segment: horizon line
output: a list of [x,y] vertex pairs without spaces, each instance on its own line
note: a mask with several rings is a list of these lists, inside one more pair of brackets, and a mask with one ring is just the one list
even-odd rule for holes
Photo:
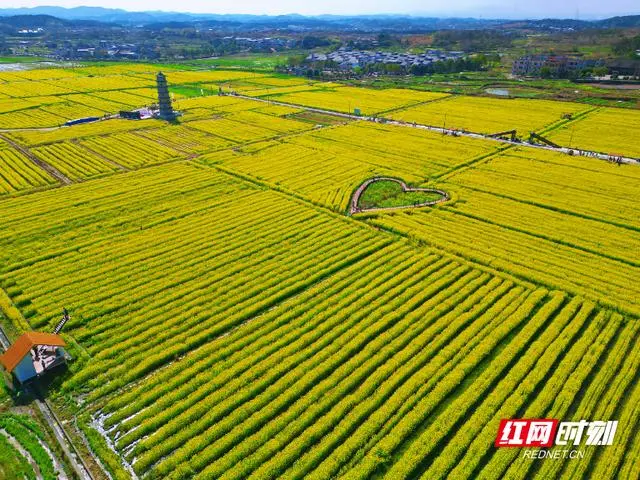
[[466,15],[450,13],[406,12],[346,13],[327,13],[307,14],[294,12],[282,13],[230,13],[202,12],[158,9],[152,10],[131,10],[115,7],[83,5],[70,7],[42,4],[44,5],[13,7],[0,7],[0,11],[7,10],[32,10],[40,8],[52,8],[64,10],[89,9],[102,9],[135,14],[145,13],[176,14],[195,16],[203,15],[264,17],[297,16],[309,18],[328,17],[401,17],[447,19],[468,19],[489,21],[496,20],[522,21],[533,20],[551,20],[584,21],[589,22],[618,17],[636,16],[640,13],[616,14],[598,14],[592,15],[581,13],[581,18],[573,18],[566,16],[548,16],[538,15],[512,16],[502,16]]

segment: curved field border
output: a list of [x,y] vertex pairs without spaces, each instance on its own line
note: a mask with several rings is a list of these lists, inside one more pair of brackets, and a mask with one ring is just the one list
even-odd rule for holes
[[[403,181],[399,179],[391,177],[373,177],[360,185],[354,193],[351,200],[349,213],[352,215],[356,213],[378,211],[383,211],[430,206],[448,201],[450,198],[447,192],[441,190],[428,188],[414,188],[410,187]],[[393,207],[384,207],[364,209],[358,207],[360,198],[368,186],[378,181],[392,181],[398,183],[402,188],[403,192],[410,192],[417,191],[437,193],[443,196],[439,199],[414,205],[409,205]]]

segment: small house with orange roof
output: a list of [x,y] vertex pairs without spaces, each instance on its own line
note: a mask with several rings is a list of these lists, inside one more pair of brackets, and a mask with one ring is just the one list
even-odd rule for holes
[[43,375],[48,371],[66,362],[65,342],[62,337],[57,334],[30,332],[22,335],[0,357],[0,364],[21,383]]

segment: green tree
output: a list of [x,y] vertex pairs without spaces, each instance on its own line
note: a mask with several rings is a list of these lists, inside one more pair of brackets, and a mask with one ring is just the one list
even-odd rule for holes
[[547,66],[543,66],[540,70],[540,77],[543,78],[548,79],[546,78],[551,78],[552,74],[552,73],[551,69]]

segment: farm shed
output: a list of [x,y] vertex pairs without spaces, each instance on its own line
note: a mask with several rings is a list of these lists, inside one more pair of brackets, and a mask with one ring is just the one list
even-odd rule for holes
[[11,374],[21,383],[42,375],[48,371],[66,362],[65,342],[59,335],[46,333],[30,332],[22,335],[17,340],[4,354],[0,356],[0,362],[10,375]]

